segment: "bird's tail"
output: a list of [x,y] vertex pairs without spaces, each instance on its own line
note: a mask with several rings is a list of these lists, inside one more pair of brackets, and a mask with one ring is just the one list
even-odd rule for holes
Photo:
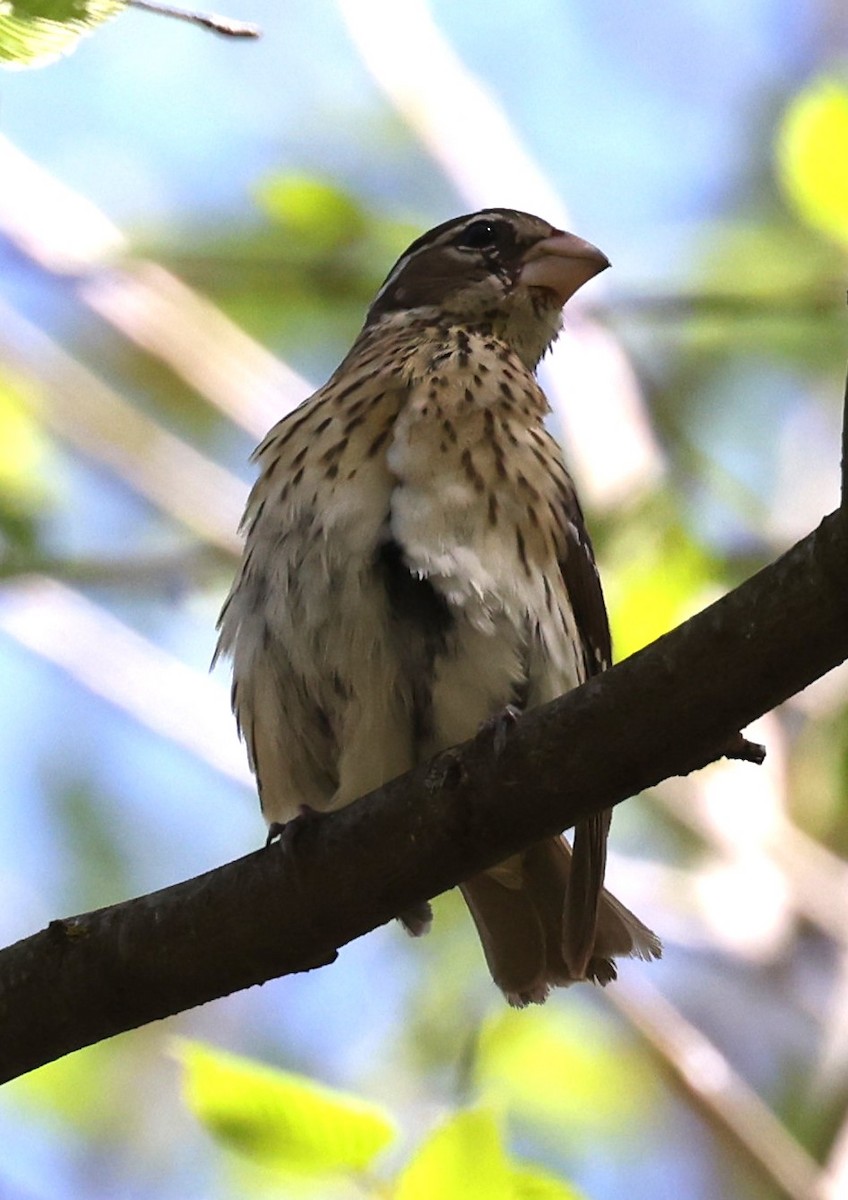
[[551,988],[587,979],[603,985],[616,977],[615,957],[659,958],[662,945],[656,936],[604,888],[601,893],[594,942],[582,972],[570,967],[565,946],[568,936],[565,914],[571,867],[571,851],[565,839],[557,837],[541,842],[493,870],[477,875],[462,885],[462,892],[474,920],[493,979],[513,1006],[522,1007],[530,1003],[543,1003]]

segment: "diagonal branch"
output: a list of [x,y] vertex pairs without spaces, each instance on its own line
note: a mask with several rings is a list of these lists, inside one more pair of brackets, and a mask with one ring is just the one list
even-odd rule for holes
[[548,836],[669,777],[696,769],[715,758],[742,727],[799,691],[848,657],[848,523],[835,513],[789,552],[701,614],[581,688],[523,718],[496,757],[489,734],[480,735],[331,816],[305,824],[295,836],[177,886],[61,922],[0,952],[0,1006],[5,1034],[0,1047],[0,1079],[6,1080],[85,1045],[280,975],[328,964],[342,945],[543,837]]
[[229,37],[254,39],[261,36],[261,29],[255,24],[234,20],[214,14],[208,14],[178,9],[155,0],[127,0],[128,6],[152,13],[177,19],[207,29],[220,35]]
[[828,1200],[824,1178],[814,1157],[795,1139],[753,1088],[736,1072],[717,1047],[658,991],[642,983],[637,990],[622,986],[608,993],[613,1005],[639,1035],[661,1072],[677,1087],[718,1136],[733,1146],[741,1161],[746,1161],[772,1185],[768,1194],[794,1200]]
[[844,520],[848,523],[848,372],[846,372],[846,380],[843,401],[841,459],[841,510]]

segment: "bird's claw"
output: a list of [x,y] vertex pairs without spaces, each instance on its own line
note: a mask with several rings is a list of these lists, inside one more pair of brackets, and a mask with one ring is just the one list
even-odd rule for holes
[[428,902],[424,902],[399,914],[398,919],[408,934],[412,937],[417,938],[427,933],[432,925],[433,915],[431,906]]
[[269,823],[265,845],[266,849],[275,841],[281,841],[285,840],[291,842],[304,827],[319,819],[323,814],[306,804],[300,804],[298,808],[297,814],[286,822],[273,821]]
[[511,704],[507,704],[497,713],[485,720],[480,727],[480,732],[492,736],[494,753],[496,757],[500,756],[505,748],[508,736],[520,718],[521,712],[517,707]]
[[273,821],[269,823],[265,846],[266,850],[276,839],[281,839],[289,823],[276,821]]

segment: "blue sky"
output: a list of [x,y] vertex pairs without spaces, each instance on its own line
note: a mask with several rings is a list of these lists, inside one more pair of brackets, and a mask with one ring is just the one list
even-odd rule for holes
[[[0,134],[97,205],[137,244],[174,246],[208,231],[230,232],[260,222],[252,191],[269,172],[291,169],[335,177],[385,215],[428,226],[461,208],[451,185],[392,112],[358,59],[336,8],[326,0],[232,0],[227,13],[264,27],[260,43],[231,42],[140,12],[128,12],[84,41],[74,55],[46,69],[0,76]],[[491,89],[573,213],[574,228],[609,251],[622,292],[683,278],[702,223],[729,213],[769,163],[768,132],[779,104],[817,67],[822,51],[816,6],[794,0],[690,0],[644,4],[611,0],[467,0],[462,5],[440,0],[433,12],[468,67]],[[89,793],[84,819],[102,822],[104,862],[115,853],[123,863],[120,885],[146,892],[251,849],[263,836],[252,796],[168,742],[153,736],[9,639],[0,634],[0,880],[0,927],[8,938],[23,936],[79,902],[108,903],[116,876],[75,880],[62,839],[87,833],[71,800],[56,801],[76,783]],[[379,1046],[383,1054],[417,977],[412,949],[386,928],[345,951],[337,967],[223,1001],[196,1020],[209,1037],[272,1055],[351,1087]],[[57,506],[47,531],[56,549],[148,546],[156,525],[148,508],[96,468],[56,451]],[[82,1153],[48,1125],[31,1128],[14,1107],[0,1102],[0,1140],[19,1146],[18,1184],[0,1174],[0,1193],[16,1196],[141,1196],[148,1184],[125,1162],[99,1192],[68,1164]],[[212,655],[214,618],[222,596],[177,591],[152,605],[110,599],[123,618],[198,668]],[[47,276],[7,243],[0,230],[0,297],[74,348],[83,322],[72,282]],[[157,1196],[186,1196],[187,1161],[171,1146],[179,1170],[158,1184]],[[644,1195],[656,1194],[656,1180],[691,1168],[643,1163]],[[597,1162],[586,1177],[598,1197],[620,1194]],[[244,455],[226,465],[248,479]],[[357,1027],[352,1033],[345,1012],[357,1002]],[[694,1181],[688,1195],[709,1197]]]

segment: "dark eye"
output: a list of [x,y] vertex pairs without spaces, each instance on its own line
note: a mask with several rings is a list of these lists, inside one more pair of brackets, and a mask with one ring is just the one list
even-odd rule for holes
[[479,220],[474,222],[462,231],[458,236],[455,244],[464,248],[482,249],[494,245],[497,239],[497,224],[487,220]]

